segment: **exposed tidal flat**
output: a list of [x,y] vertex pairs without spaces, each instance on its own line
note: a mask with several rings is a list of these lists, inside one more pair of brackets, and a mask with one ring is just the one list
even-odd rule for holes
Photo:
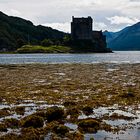
[[96,140],[111,139],[115,139],[140,140],[140,64],[121,64],[101,63],[99,64],[32,64],[0,65],[0,139],[44,139],[48,140],[55,139],[70,139],[80,140],[84,139],[89,140],[93,138]]
[[57,140],[61,139],[76,140],[88,140],[92,139],[99,140],[121,139],[130,140],[140,140],[140,70],[140,64],[130,64],[100,63],[98,64],[16,64],[0,65],[0,139],[4,140],[13,139],[34,139]]

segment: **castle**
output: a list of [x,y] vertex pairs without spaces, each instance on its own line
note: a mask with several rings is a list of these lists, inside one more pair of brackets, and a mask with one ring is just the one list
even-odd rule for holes
[[71,28],[71,35],[73,40],[82,39],[87,39],[91,40],[92,38],[92,25],[93,21],[91,17],[85,18],[76,18],[72,17]]
[[71,36],[72,40],[76,40],[75,41],[79,40],[84,41],[82,40],[86,41],[88,40],[94,42],[94,47],[95,51],[103,52],[106,51],[110,52],[111,50],[107,48],[106,38],[107,37],[103,35],[102,31],[93,31],[93,20],[90,16],[86,18],[75,18],[73,15],[71,25]]

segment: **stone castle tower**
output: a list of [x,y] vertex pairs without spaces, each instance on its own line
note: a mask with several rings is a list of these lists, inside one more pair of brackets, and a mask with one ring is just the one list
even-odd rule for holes
[[92,25],[93,21],[91,17],[85,18],[75,18],[73,15],[71,25],[71,36],[73,40],[86,40],[84,39],[88,40],[91,40],[92,38]]
[[93,29],[92,23],[93,25],[93,20],[90,16],[86,18],[82,17],[83,18],[75,18],[73,15],[71,25],[71,36],[72,40],[76,43],[76,42],[80,42],[80,46],[82,44],[87,49],[89,42],[92,43],[89,45],[93,48],[91,50],[94,52],[112,52],[111,49],[107,48],[106,37],[107,36],[103,35],[103,32],[101,31],[93,31],[92,27]]

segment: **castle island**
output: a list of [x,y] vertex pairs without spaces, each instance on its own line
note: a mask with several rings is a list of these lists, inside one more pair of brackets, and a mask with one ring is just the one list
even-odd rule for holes
[[71,27],[71,39],[75,42],[81,42],[77,45],[81,46],[79,45],[81,44],[86,47],[88,52],[89,47],[88,49],[87,47],[91,46],[90,51],[95,52],[111,52],[111,51],[108,47],[107,49],[106,36],[102,34],[104,33],[101,31],[93,31],[93,20],[90,16],[86,18],[82,17],[83,18],[78,18],[73,16],[72,18]]
[[112,52],[107,46],[106,40],[106,36],[104,36],[102,31],[97,31],[93,30],[93,20],[90,16],[88,17],[72,17],[71,28],[71,34],[56,30],[49,27],[47,27],[40,25],[36,26],[31,22],[27,20],[20,18],[12,17],[0,12],[0,19],[2,19],[0,25],[1,29],[0,30],[1,35],[0,38],[1,45],[0,43],[0,52],[4,52],[25,53],[97,53],[103,53]]

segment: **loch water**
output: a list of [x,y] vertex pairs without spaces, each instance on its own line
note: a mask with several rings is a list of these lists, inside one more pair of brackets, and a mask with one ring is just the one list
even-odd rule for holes
[[120,63],[118,64],[125,63],[140,63],[140,51],[116,51],[113,53],[100,53],[82,54],[0,54],[0,64],[30,64],[34,63],[49,64],[53,64],[70,63],[86,63],[90,64],[95,63]]

